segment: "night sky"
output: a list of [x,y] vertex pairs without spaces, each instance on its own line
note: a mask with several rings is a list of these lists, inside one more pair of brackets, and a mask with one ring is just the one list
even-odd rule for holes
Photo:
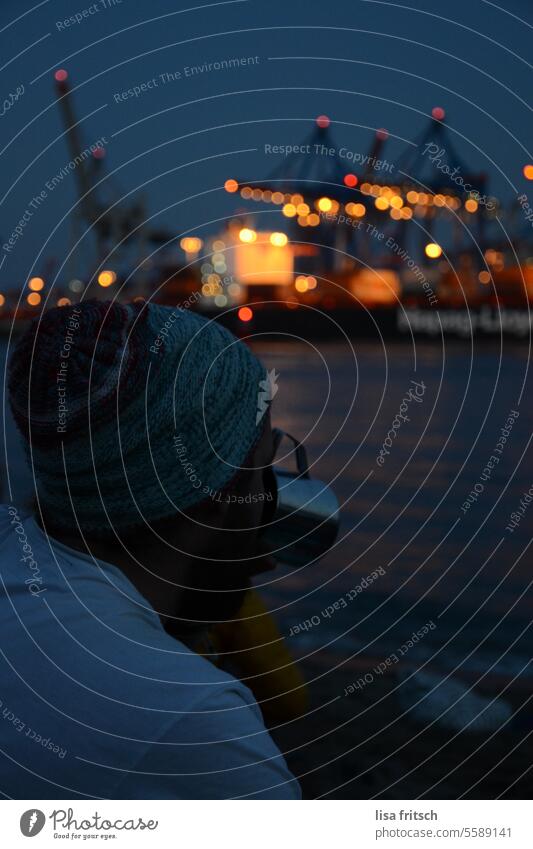
[[[24,86],[24,92],[2,116],[2,213],[0,234],[4,243],[33,198],[71,160],[54,91],[53,74],[59,67],[68,69],[83,147],[105,136],[107,178],[100,195],[112,203],[126,192],[144,193],[153,226],[164,226],[179,235],[184,232],[214,233],[220,228],[216,220],[233,214],[237,200],[221,188],[227,178],[263,180],[284,158],[264,152],[264,144],[295,145],[311,132],[316,115],[328,114],[335,144],[365,154],[377,128],[386,127],[391,135],[384,154],[392,162],[423,129],[433,106],[442,105],[456,149],[472,170],[488,172],[490,190],[507,203],[530,187],[522,174],[523,165],[533,160],[530,98],[533,9],[530,0],[507,0],[502,4],[477,0],[441,2],[430,0],[400,4],[370,0],[338,0],[328,3],[298,0],[246,0],[198,5],[155,0],[148,4],[113,0],[33,3],[3,0],[0,11],[3,43],[2,99]],[[71,173],[52,191],[31,218],[0,270],[0,288],[20,287],[31,274],[46,274],[52,259],[61,265],[70,246],[72,210],[77,201],[75,176]],[[204,65],[238,58],[249,60],[238,67],[208,70]],[[129,89],[156,80],[137,97],[122,95]],[[66,26],[61,22],[86,10],[81,22]],[[268,207],[259,214],[279,217],[279,208]],[[204,72],[191,75],[185,68],[204,66]]]

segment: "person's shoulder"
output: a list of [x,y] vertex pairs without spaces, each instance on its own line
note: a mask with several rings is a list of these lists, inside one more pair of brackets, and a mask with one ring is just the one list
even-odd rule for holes
[[20,521],[19,511],[15,506],[8,504],[0,504],[0,533],[7,531],[10,527],[18,521]]
[[143,757],[125,774],[114,792],[129,798],[188,799],[282,799],[293,800],[301,798],[301,792],[297,781],[288,768],[284,758],[264,724],[260,710],[250,690],[239,681],[218,671],[221,676],[214,686],[204,689],[186,713],[172,719],[153,745],[147,746]]
[[0,505],[0,547],[4,549],[7,547],[14,547],[16,551],[21,546],[28,544],[28,537],[31,533],[31,524],[29,524],[30,517],[28,511],[17,505],[4,503]]
[[32,530],[33,519],[30,511],[22,506],[13,504],[4,503],[0,505],[0,544],[16,539],[21,536],[26,537]]

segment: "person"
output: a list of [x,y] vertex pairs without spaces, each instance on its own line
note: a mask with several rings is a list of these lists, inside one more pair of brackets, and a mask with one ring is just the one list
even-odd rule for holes
[[219,623],[226,629],[235,622],[254,573],[265,566],[258,535],[269,496],[265,476],[273,457],[271,416],[258,410],[258,386],[265,383],[265,369],[249,348],[220,325],[191,312],[143,302],[129,304],[91,301],[46,311],[21,338],[10,361],[9,399],[34,478],[35,510],[5,504],[0,510],[2,673],[0,740],[0,789],[11,798],[238,799],[299,799],[300,787],[270,735],[249,686],[217,666],[207,641],[209,625]]

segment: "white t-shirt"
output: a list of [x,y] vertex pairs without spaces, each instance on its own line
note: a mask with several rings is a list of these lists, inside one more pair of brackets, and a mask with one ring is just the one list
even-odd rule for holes
[[13,507],[0,506],[0,791],[14,799],[95,798],[147,799],[300,798],[299,786],[263,724],[261,713],[249,688],[166,634],[153,608],[118,568],[48,539],[32,517]]

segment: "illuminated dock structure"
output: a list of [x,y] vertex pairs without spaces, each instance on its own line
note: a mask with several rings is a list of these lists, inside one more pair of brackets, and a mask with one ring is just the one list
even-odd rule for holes
[[[435,107],[418,136],[391,162],[383,156],[391,141],[387,129],[374,129],[367,153],[348,156],[335,144],[334,121],[322,114],[313,122],[307,137],[266,178],[249,180],[228,177],[222,187],[239,202],[224,232],[180,235],[149,226],[144,197],[121,192],[105,170],[105,148],[99,145],[86,158],[66,69],[54,73],[56,94],[65,127],[65,137],[73,162],[79,201],[70,217],[73,259],[94,239],[97,254],[83,262],[84,280],[70,279],[58,294],[57,303],[64,305],[87,293],[106,297],[120,289],[119,298],[150,297],[168,303],[183,302],[211,312],[266,299],[293,309],[304,303],[327,310],[422,304],[447,306],[508,301],[520,306],[533,299],[533,264],[530,225],[517,201],[506,211],[488,191],[486,173],[471,169],[458,153],[442,107]],[[48,273],[29,282],[26,300],[31,310],[40,306]],[[279,215],[261,217],[267,205],[276,207]],[[533,164],[524,167],[525,178],[533,180]],[[183,253],[165,251],[177,242]],[[35,280],[42,281],[43,291],[37,291]]]
[[[459,156],[444,122],[445,116],[442,107],[435,107],[427,125],[416,141],[396,161],[390,170],[376,172],[373,164],[381,159],[389,133],[383,129],[377,129],[360,173],[347,169],[347,161],[339,156],[331,128],[331,121],[326,115],[318,116],[314,129],[300,147],[330,151],[326,156],[303,156],[297,152],[287,156],[265,181],[226,180],[225,187],[228,192],[239,193],[242,200],[278,204],[287,220],[286,226],[292,242],[315,244],[319,266],[326,270],[340,270],[350,265],[349,256],[366,264],[397,265],[393,251],[387,259],[386,242],[404,246],[419,263],[440,258],[443,252],[439,230],[451,241],[445,252],[450,265],[467,252],[476,257],[477,266],[482,267],[487,219],[494,219],[499,209],[498,199],[487,195],[487,179],[485,173],[473,173]],[[417,226],[406,226],[412,219]]]

